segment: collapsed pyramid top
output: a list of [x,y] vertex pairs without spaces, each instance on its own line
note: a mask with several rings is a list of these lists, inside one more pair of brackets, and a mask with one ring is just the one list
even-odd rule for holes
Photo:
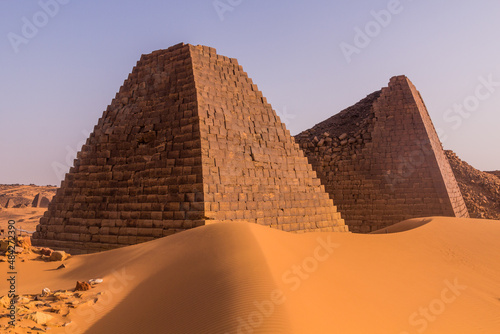
[[234,59],[218,55],[213,48],[180,44],[170,48],[143,55],[98,123],[82,149],[41,221],[33,238],[35,244],[69,250],[74,253],[92,252],[150,240],[190,228],[214,222],[239,221],[256,223],[289,231],[346,231],[347,227],[300,149],[256,86]]
[[428,216],[448,216],[467,217],[468,213],[457,183],[424,103],[419,92],[406,76],[398,76],[391,79],[388,87],[369,95],[361,101],[298,135],[296,137],[322,181],[331,197],[339,208],[351,231],[356,232],[370,232],[410,218]]

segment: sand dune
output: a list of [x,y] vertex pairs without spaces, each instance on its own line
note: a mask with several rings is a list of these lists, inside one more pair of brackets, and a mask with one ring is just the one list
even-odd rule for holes
[[[210,225],[146,243],[97,254],[73,257],[66,261],[68,267],[62,271],[50,271],[58,264],[33,261],[19,263],[19,293],[39,293],[45,287],[55,289],[73,289],[76,281],[99,277],[104,279],[104,283],[94,288],[93,292],[105,291],[96,304],[79,308],[70,316],[72,321],[68,327],[51,329],[53,333],[361,333],[500,333],[500,221],[433,217],[412,220],[395,225],[391,230],[402,232],[366,235],[339,233],[320,233],[292,234],[253,224],[224,223]],[[6,272],[6,263],[0,263],[0,270]]]

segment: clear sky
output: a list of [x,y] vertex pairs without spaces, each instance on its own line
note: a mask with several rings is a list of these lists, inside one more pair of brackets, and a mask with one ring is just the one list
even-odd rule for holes
[[60,185],[61,179],[72,163],[72,159],[142,54],[169,47],[180,42],[208,45],[216,48],[220,54],[236,58],[276,110],[293,134],[309,128],[386,85],[391,76],[405,74],[419,89],[446,149],[452,149],[464,160],[481,170],[499,170],[500,116],[500,2],[496,0],[451,0],[297,1],[239,0],[144,1],[132,0],[42,0],[38,1],[0,1],[0,183],[28,183]]

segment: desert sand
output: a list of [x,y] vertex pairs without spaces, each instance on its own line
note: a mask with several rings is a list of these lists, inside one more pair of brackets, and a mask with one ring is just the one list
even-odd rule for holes
[[30,232],[35,231],[40,219],[43,215],[47,208],[41,208],[25,207],[23,208],[1,208],[0,213],[0,230],[7,231],[8,221],[12,219],[16,221],[16,227],[23,230],[30,231]]
[[[39,294],[46,286],[53,291],[74,289],[76,282],[100,277],[105,281],[84,293],[93,300],[75,308],[65,318],[57,314],[54,322],[70,323],[65,327],[49,327],[48,333],[382,333],[408,334],[417,333],[500,333],[500,221],[433,217],[409,220],[390,227],[378,234],[365,235],[345,233],[322,232],[293,234],[253,224],[231,223],[212,224],[146,243],[90,255],[74,256],[64,262],[68,268],[55,270],[62,262],[18,261],[18,294]],[[21,320],[20,325],[36,326],[31,320]],[[0,271],[7,272],[7,264],[0,262]],[[7,294],[3,282],[0,296]]]

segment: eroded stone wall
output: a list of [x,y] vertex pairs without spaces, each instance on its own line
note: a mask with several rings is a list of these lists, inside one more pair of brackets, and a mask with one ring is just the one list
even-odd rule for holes
[[212,48],[180,44],[142,57],[90,135],[37,228],[32,241],[37,245],[68,250],[73,253],[88,253],[143,242],[209,223],[231,221],[249,221],[289,231],[346,231],[347,227],[302,152],[265,99],[235,60],[219,55]]
[[288,231],[344,231],[345,227],[340,216],[310,165],[291,135],[257,87],[238,64],[236,60],[217,55],[213,48],[192,47],[194,69],[197,87],[202,141],[203,177],[206,187],[204,195],[206,203],[210,205],[205,214],[216,221],[234,220],[257,223]]
[[409,218],[425,216],[450,216],[467,217],[468,213],[459,189],[422,99],[411,82],[404,76],[392,78],[388,86],[380,91],[370,95],[355,105],[302,133],[296,137],[338,208],[351,231],[364,233],[379,229]]

